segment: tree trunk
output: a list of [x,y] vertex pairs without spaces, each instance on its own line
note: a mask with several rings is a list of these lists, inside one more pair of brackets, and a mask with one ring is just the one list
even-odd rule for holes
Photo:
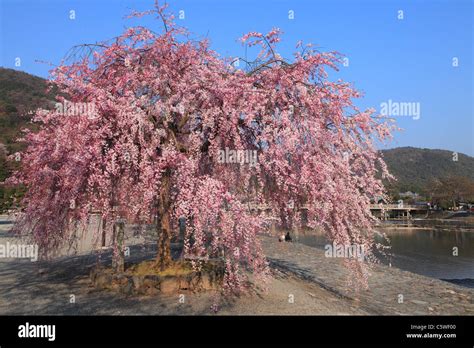
[[116,226],[116,248],[113,259],[113,267],[115,272],[118,273],[123,273],[124,271],[124,257],[125,259],[124,250],[124,225],[125,225],[123,221],[120,221],[115,224]]
[[106,227],[107,223],[106,219],[103,219],[102,224],[102,234],[101,247],[105,247],[106,245]]
[[171,236],[171,217],[170,206],[171,208],[170,192],[171,186],[170,173],[166,172],[163,177],[163,179],[160,193],[159,206],[157,221],[158,242],[157,263],[162,270],[169,266],[172,262],[170,246]]
[[116,234],[117,227],[116,229],[117,225],[116,223],[113,223],[112,228],[112,251],[112,269],[115,271],[117,268],[117,256],[116,252],[117,248],[117,239],[116,237],[117,233]]

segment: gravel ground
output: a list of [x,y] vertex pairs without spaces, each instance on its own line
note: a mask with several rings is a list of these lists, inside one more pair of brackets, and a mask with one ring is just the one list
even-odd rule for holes
[[[263,247],[272,267],[273,276],[269,283],[267,293],[258,292],[220,301],[219,315],[371,315],[375,314],[390,315],[474,315],[473,290],[460,287],[449,283],[380,265],[375,266],[369,279],[369,290],[355,293],[347,286],[348,270],[341,265],[341,260],[325,258],[322,251],[297,243],[280,243],[274,238],[262,237]],[[216,296],[211,292],[192,293],[182,292],[185,303],[180,303],[180,294],[149,296],[126,296],[107,290],[97,290],[90,285],[89,272],[97,263],[97,254],[89,253],[65,256],[54,260],[33,262],[25,259],[0,259],[0,315],[209,315]],[[130,244],[130,256],[126,259],[129,264],[152,258],[157,253],[153,244]],[[8,232],[12,225],[0,220],[0,244],[21,243]],[[100,261],[110,265],[110,252],[105,251]],[[399,296],[403,294],[403,302],[399,302]]]
[[[191,293],[184,292],[184,303],[179,303],[180,295],[134,296],[126,297],[120,294],[106,290],[98,290],[90,286],[89,270],[96,265],[97,255],[88,254],[75,256],[66,256],[47,262],[42,261],[34,262],[24,259],[0,259],[0,315],[212,315],[210,308],[215,300],[215,294],[211,292]],[[368,314],[356,306],[358,302],[342,298],[312,282],[305,281],[286,273],[273,269],[273,276],[268,285],[268,291],[249,294],[227,300],[221,300],[218,315],[333,315]],[[131,256],[126,261],[131,264],[154,256],[153,246],[131,245]],[[11,224],[0,223],[0,244],[13,243],[22,243],[19,239],[12,237],[9,231]],[[110,262],[110,253],[105,252],[101,259],[105,263]]]

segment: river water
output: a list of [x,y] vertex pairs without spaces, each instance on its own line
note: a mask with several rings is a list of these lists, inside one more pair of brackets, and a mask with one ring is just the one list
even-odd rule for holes
[[[393,267],[434,278],[447,280],[460,285],[474,288],[474,232],[470,231],[438,229],[433,228],[427,229],[404,227],[383,227],[378,230],[385,233],[390,240],[390,258],[380,258],[381,262],[385,264],[391,263]],[[323,248],[328,242],[321,234],[301,235],[297,236],[299,242],[309,246]],[[455,255],[453,248],[457,248],[457,257]]]

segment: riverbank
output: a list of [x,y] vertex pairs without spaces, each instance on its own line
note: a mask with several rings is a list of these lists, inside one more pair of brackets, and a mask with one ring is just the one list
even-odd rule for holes
[[[194,293],[184,292],[172,295],[138,296],[128,296],[105,290],[98,290],[92,287],[89,275],[92,268],[97,267],[99,250],[75,255],[65,255],[50,261],[40,261],[34,262],[24,259],[0,259],[0,315],[212,315],[211,307],[215,300],[215,293],[211,292]],[[364,315],[369,314],[349,301],[343,299],[316,284],[301,279],[273,268],[267,292],[253,293],[220,302],[218,315]],[[148,259],[153,259],[156,254],[156,243],[133,244],[137,241],[127,239],[127,244],[130,249],[130,255],[126,260],[126,266]],[[0,244],[13,243],[21,243],[21,239],[11,235],[12,221],[5,217],[0,223]],[[111,250],[105,250],[101,252],[100,262],[106,265],[111,263]],[[173,253],[175,257],[178,249],[174,244]],[[78,250],[85,250],[87,245],[83,245]]]
[[[221,302],[219,315],[406,315],[411,314],[474,315],[474,307],[472,300],[473,291],[444,282],[380,265],[375,267],[369,280],[370,289],[356,293],[347,287],[346,279],[350,275],[338,260],[325,258],[322,251],[297,243],[280,243],[269,237],[262,237],[263,246],[270,262],[273,276],[269,284],[267,293],[260,292],[246,295]],[[194,293],[184,293],[184,303],[179,302],[181,294],[153,296],[126,296],[103,290],[97,290],[90,285],[89,272],[97,263],[96,255],[68,256],[52,261],[31,262],[24,260],[0,260],[0,315],[7,315],[211,315],[210,308],[214,300],[214,292]],[[155,253],[154,246],[133,246],[127,263],[133,263],[143,259],[152,258]],[[105,263],[110,262],[110,253],[105,253],[100,260]],[[399,303],[399,295],[403,295],[403,302]]]
[[[74,257],[70,256],[48,262],[31,262],[24,260],[0,260],[0,315],[212,315],[211,306],[214,302],[215,293],[211,292],[194,293],[183,291],[178,294],[147,296],[125,296],[111,291],[95,289],[91,286],[89,276],[90,269],[98,263],[95,255],[82,255]],[[363,315],[370,314],[359,308],[355,302],[341,298],[316,284],[301,279],[273,268],[267,292],[252,293],[220,302],[218,315]],[[156,254],[153,246],[133,246],[127,264],[133,263],[143,259],[151,259]],[[110,253],[105,253],[102,257],[102,262],[108,264],[110,260]]]
[[[474,270],[473,266],[474,262],[474,233],[458,229],[417,228],[409,226],[378,226],[377,231],[384,234],[388,240],[377,234],[376,241],[390,247],[387,251],[387,255],[379,257],[380,262],[386,265],[391,265],[396,268],[427,277],[444,280],[466,287],[474,288]],[[295,240],[302,244],[322,250],[330,243],[322,232],[311,232],[295,234]]]
[[469,231],[474,232],[474,216],[457,217],[450,217],[448,216],[443,218],[434,216],[429,218],[414,218],[410,219],[390,220],[380,220],[379,226],[399,227],[424,228],[449,229],[457,229],[465,231]]
[[[405,315],[413,314],[454,315],[474,315],[474,306],[472,301],[474,290],[381,265],[375,265],[369,280],[369,290],[356,293],[346,285],[352,274],[342,265],[342,259],[324,257],[324,250],[297,243],[280,243],[275,237],[261,236],[262,244],[271,266],[273,276],[268,285],[268,293],[258,292],[221,302],[219,315]],[[74,255],[68,255],[49,261],[32,262],[28,260],[10,259],[0,259],[0,315],[212,315],[210,308],[216,296],[213,292],[185,293],[184,302],[180,301],[180,294],[152,296],[126,296],[113,292],[92,288],[89,276],[90,271],[98,262],[97,251]],[[156,244],[130,244],[130,254],[125,261],[128,265],[147,259],[152,259],[156,253]],[[12,224],[0,224],[0,244],[21,242],[9,233]],[[100,262],[110,264],[111,252],[106,250],[102,254]]]
[[274,238],[262,237],[266,254],[274,267],[295,275],[310,282],[316,283],[340,297],[357,303],[359,308],[371,314],[416,315],[474,315],[474,307],[473,300],[474,290],[458,286],[441,280],[425,277],[417,274],[380,264],[374,265],[369,278],[369,289],[365,291],[355,292],[348,286],[347,280],[351,278],[351,274],[342,263],[342,259],[334,258],[326,258],[323,250],[298,243],[281,243],[275,242]]

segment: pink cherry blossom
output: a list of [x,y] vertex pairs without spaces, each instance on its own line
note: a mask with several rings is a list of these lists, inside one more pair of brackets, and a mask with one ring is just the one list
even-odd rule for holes
[[[93,53],[76,62],[61,65],[51,73],[51,84],[59,89],[58,101],[93,104],[95,114],[64,115],[56,110],[37,110],[34,120],[39,126],[39,131],[25,134],[27,148],[22,155],[22,169],[10,180],[25,183],[28,190],[23,202],[25,209],[16,228],[30,232],[44,254],[53,251],[71,238],[72,226],[86,226],[92,209],[99,210],[106,222],[125,217],[128,222],[146,224],[157,220],[160,233],[158,259],[163,265],[169,262],[169,241],[176,232],[179,217],[186,219],[184,254],[208,258],[224,258],[225,264],[224,290],[237,292],[246,288],[251,273],[264,280],[269,269],[257,234],[267,232],[269,226],[268,215],[277,217],[286,228],[305,225],[322,229],[331,241],[341,244],[363,244],[368,251],[373,247],[374,219],[370,211],[371,198],[385,195],[381,176],[390,177],[374,145],[376,139],[382,140],[390,136],[391,126],[375,116],[373,110],[359,111],[351,101],[360,94],[344,81],[331,82],[327,78],[327,69],[336,69],[342,57],[336,53],[320,53],[302,45],[293,62],[284,62],[276,53],[281,31],[274,29],[266,35],[252,32],[242,37],[242,42],[261,46],[261,62],[247,71],[233,69],[210,48],[208,42],[188,40],[185,31],[177,27],[161,6],[153,10],[136,16],[152,14],[163,20],[166,29],[160,35],[142,27],[129,29],[111,44],[100,44],[92,47]],[[226,149],[257,151],[258,160],[255,166],[219,161],[220,150]],[[367,268],[365,263],[348,261],[361,280],[366,280]],[[267,205],[270,215],[261,214],[250,208],[252,204]],[[108,234],[114,224],[108,223]],[[301,211],[306,210],[304,222]]]

